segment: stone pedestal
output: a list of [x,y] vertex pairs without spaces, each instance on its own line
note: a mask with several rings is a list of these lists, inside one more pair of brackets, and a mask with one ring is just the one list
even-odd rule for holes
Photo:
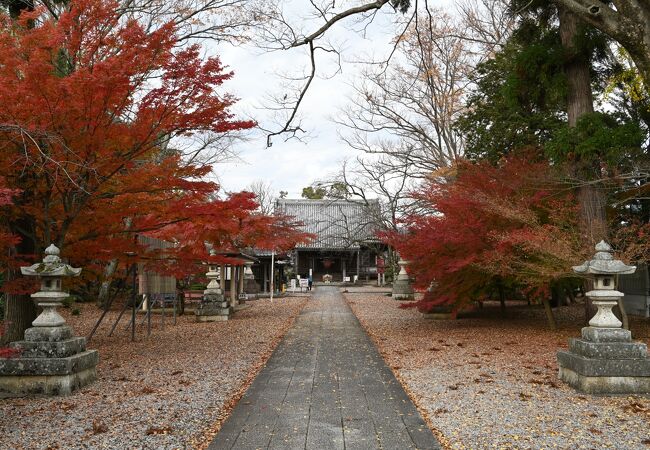
[[74,337],[72,330],[68,325],[54,327],[34,327],[25,331],[25,340],[11,343],[11,347],[21,350],[20,357],[5,359],[0,359],[0,396],[57,395],[69,395],[75,390],[88,384],[96,379],[96,366],[98,362],[98,352],[94,350],[86,350],[86,340],[82,337]]
[[400,267],[400,271],[396,279],[393,283],[392,290],[392,298],[399,300],[414,300],[414,291],[412,286],[408,275],[405,268],[408,262],[401,259],[398,263]]
[[[206,277],[210,280],[205,291],[200,304],[195,311],[196,321],[203,322],[226,321],[232,313],[233,309],[227,300],[224,296],[220,286],[220,281],[219,266],[210,264]],[[214,256],[214,251],[211,251],[211,256]]]
[[635,394],[650,393],[650,361],[648,357],[646,344],[632,341],[629,330],[589,327],[584,327],[582,331],[582,338],[570,338],[569,351],[561,351],[557,353],[560,379],[579,391],[592,394]]
[[195,311],[196,319],[197,322],[205,322],[224,321],[228,320],[233,311],[233,307],[230,307],[229,302],[224,297],[222,293],[220,296],[208,296],[207,298],[205,293],[201,303]]
[[12,342],[10,346],[19,350],[18,357],[5,359],[0,358],[0,397],[38,395],[67,395],[77,389],[90,383],[96,379],[96,366],[98,362],[98,351],[86,349],[86,340],[82,337],[75,337],[73,332],[56,310],[62,299],[68,298],[68,294],[61,291],[61,277],[66,276],[78,276],[82,269],[73,268],[61,262],[58,248],[52,245],[46,251],[44,262],[21,268],[23,275],[41,277],[41,290],[32,296],[44,310],[33,323],[33,327],[26,330],[24,341]]
[[626,265],[618,260],[614,260],[611,254],[611,247],[602,240],[596,247],[596,254],[594,259],[573,268],[576,273],[594,275],[594,290],[585,293],[599,310],[589,323],[590,326],[582,329],[581,338],[572,338],[569,343],[569,350],[557,352],[560,379],[579,391],[592,394],[635,394],[650,393],[650,360],[647,353],[647,346],[639,342],[632,342],[630,331],[620,328],[622,324],[612,312],[612,308],[624,294],[615,289],[615,275],[633,273],[637,267]]

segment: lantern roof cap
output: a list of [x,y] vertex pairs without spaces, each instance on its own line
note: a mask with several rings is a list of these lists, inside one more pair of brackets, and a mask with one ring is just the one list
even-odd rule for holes
[[42,262],[36,263],[27,267],[21,267],[21,274],[28,276],[46,276],[50,277],[61,276],[78,276],[81,272],[82,268],[74,268],[67,264],[63,263],[60,257],[60,249],[53,244],[52,244],[46,248],[44,257]]
[[636,272],[636,266],[629,266],[619,260],[614,259],[611,246],[602,239],[595,247],[596,252],[593,259],[585,262],[581,265],[572,267],[575,273],[582,274],[612,275],[623,274],[630,274]]

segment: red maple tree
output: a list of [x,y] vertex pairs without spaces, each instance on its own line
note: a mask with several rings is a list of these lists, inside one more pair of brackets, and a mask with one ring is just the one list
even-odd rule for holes
[[[205,58],[199,45],[178,46],[173,23],[168,23],[151,32],[135,20],[125,21],[117,12],[118,2],[103,0],[74,0],[57,20],[47,18],[39,10],[23,14],[18,22],[0,14],[0,124],[0,172],[5,176],[8,189],[21,191],[15,202],[0,213],[11,234],[20,237],[15,252],[22,258],[36,257],[51,243],[55,243],[74,264],[84,266],[86,275],[99,272],[106,261],[123,258],[126,251],[134,251],[134,234],[162,232],[176,224],[186,224],[186,229],[178,237],[188,237],[196,227],[189,225],[209,211],[214,229],[231,230],[232,214],[221,217],[218,211],[241,212],[245,217],[249,211],[241,198],[218,199],[218,185],[202,180],[211,170],[210,166],[187,161],[174,147],[176,142],[187,142],[199,135],[215,136],[253,127],[254,122],[236,120],[229,109],[236,99],[222,91],[222,84],[232,77],[216,57]],[[30,319],[21,318],[20,304],[10,295],[10,319],[17,338]]]
[[[299,230],[301,225],[289,216],[261,214],[258,210],[258,204],[255,194],[248,192],[230,193],[225,199],[200,202],[190,205],[185,205],[176,213],[188,219],[176,221],[148,234],[175,244],[173,248],[161,250],[141,248],[141,254],[146,255],[150,269],[180,278],[184,276],[201,272],[200,265],[209,259],[212,263],[241,264],[240,260],[224,255],[259,250],[273,250],[280,252],[291,249],[299,242],[307,242],[312,236]],[[208,257],[207,244],[217,249],[217,256]]]
[[392,233],[386,237],[410,263],[409,269],[420,288],[426,288],[433,279],[437,287],[426,294],[424,299],[414,305],[424,311],[442,305],[450,306],[456,311],[471,302],[479,299],[496,283],[516,284],[530,291],[535,290],[541,295],[548,291],[549,282],[571,275],[571,265],[585,256],[577,225],[576,203],[570,189],[566,189],[554,175],[553,168],[546,161],[536,161],[529,155],[505,159],[497,167],[485,162],[476,163],[460,161],[451,176],[432,176],[414,195],[421,207],[420,212],[407,218],[405,233]]

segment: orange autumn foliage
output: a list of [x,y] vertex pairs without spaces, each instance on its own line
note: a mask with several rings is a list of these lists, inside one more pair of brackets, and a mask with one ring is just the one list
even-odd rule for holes
[[529,290],[545,290],[551,281],[571,275],[571,265],[585,256],[578,229],[576,203],[570,189],[565,189],[554,175],[553,168],[545,161],[536,161],[528,156],[508,158],[495,167],[485,162],[475,163],[461,160],[453,178],[432,177],[414,195],[421,207],[420,212],[407,218],[405,232],[392,234],[386,237],[410,263],[409,269],[420,288],[427,287],[433,279],[438,287],[415,306],[423,310],[439,305],[450,305],[456,310],[468,303],[481,297],[496,280],[517,285]]
[[200,45],[179,46],[172,21],[151,31],[136,20],[126,20],[116,12],[120,3],[110,0],[72,0],[67,10],[55,20],[37,11],[23,14],[17,23],[0,13],[0,171],[6,179],[7,189],[21,190],[14,204],[0,210],[1,219],[11,234],[19,236],[22,246],[37,259],[48,244],[55,243],[72,264],[85,267],[84,276],[99,274],[108,260],[126,260],[128,251],[151,259],[148,248],[139,248],[134,235],[147,233],[179,244],[164,256],[178,262],[177,271],[191,271],[190,265],[179,263],[207,256],[204,241],[212,241],[225,247],[270,245],[279,246],[298,238],[282,219],[257,215],[255,201],[249,194],[220,195],[218,185],[205,179],[213,167],[184,159],[173,145],[190,143],[206,134],[213,138],[253,127],[255,122],[236,119],[230,110],[236,99],[223,90],[223,83],[232,77],[217,57],[205,57]]

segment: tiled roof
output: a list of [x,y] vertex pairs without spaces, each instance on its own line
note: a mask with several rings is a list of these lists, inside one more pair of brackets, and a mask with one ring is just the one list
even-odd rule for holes
[[378,216],[372,209],[379,208],[378,200],[373,201],[368,205],[360,201],[343,200],[277,199],[276,204],[276,210],[290,216],[303,223],[303,231],[316,235],[316,239],[310,243],[297,245],[297,249],[358,249],[361,242],[376,241],[376,223],[374,219]]

